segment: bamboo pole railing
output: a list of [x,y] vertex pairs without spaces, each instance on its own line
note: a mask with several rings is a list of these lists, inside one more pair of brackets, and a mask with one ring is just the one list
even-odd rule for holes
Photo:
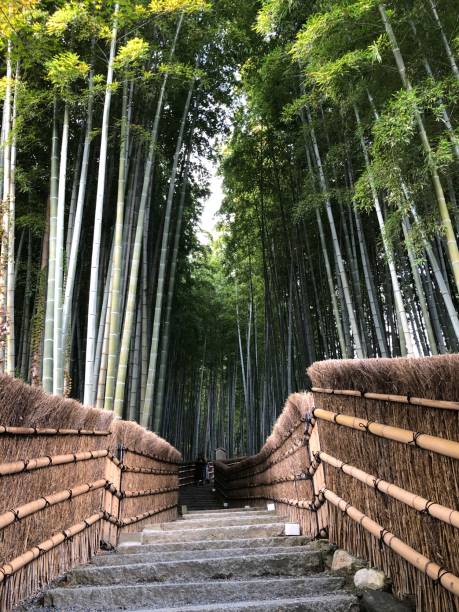
[[364,528],[380,542],[390,548],[414,567],[418,570],[426,575],[432,580],[438,583],[454,595],[459,597],[459,578],[447,570],[423,555],[398,538],[392,533],[337,495],[324,487],[321,492],[328,501],[338,508],[355,522]]
[[[381,567],[392,579],[395,595],[412,594],[419,610],[435,612],[459,608],[459,574],[456,531],[459,527],[459,509],[457,505],[459,444],[458,397],[459,355],[429,360],[378,360],[344,362],[348,376],[340,361],[314,365],[310,374],[313,385],[308,408],[301,415],[300,421],[304,426],[302,448],[293,449],[298,441],[298,431],[292,433],[284,424],[290,409],[289,404],[259,454],[228,467],[217,463],[217,480],[219,493],[230,503],[248,503],[256,505],[274,501],[277,512],[290,507],[289,516],[301,524],[303,532],[311,536],[323,536],[328,529],[333,542],[359,556],[367,556],[372,564]],[[421,392],[441,394],[442,389],[451,389],[451,400],[423,398]],[[405,391],[408,386],[415,387],[418,380],[418,394],[409,394]],[[360,381],[365,381],[370,392],[359,388]],[[371,385],[372,377],[381,384],[381,389]],[[356,385],[357,390],[343,386],[347,376],[349,386]],[[442,369],[445,359],[447,367],[448,379]],[[291,400],[301,406],[301,400],[297,396]],[[406,361],[409,374],[403,376]],[[430,580],[420,578],[419,571]],[[453,371],[452,362],[458,367]]]
[[167,488],[152,489],[148,490],[132,491],[116,491],[114,494],[120,499],[131,499],[139,497],[145,497],[158,495],[166,493],[177,492],[179,491],[179,487],[165,487]]
[[319,452],[318,456],[320,460],[367,485],[375,490],[390,496],[391,497],[422,513],[430,516],[459,529],[459,511],[444,506],[436,502],[410,492],[392,483],[386,481],[376,476],[369,474],[330,455],[324,452]]
[[384,401],[396,403],[455,411],[459,411],[459,402],[422,398],[410,395],[406,395],[388,394],[364,391],[356,390],[343,390],[328,388],[312,387],[311,391],[315,393],[348,397],[354,397],[380,401]]
[[57,429],[51,428],[27,427],[20,427],[0,426],[0,435],[19,436],[29,436],[33,435],[40,436],[72,436],[105,437],[110,436],[111,432],[108,431],[77,429],[69,429],[61,428]]
[[65,530],[54,535],[7,563],[3,564],[0,568],[0,584],[8,578],[35,560],[49,552],[61,544],[93,526],[103,518],[103,512],[98,512]]
[[170,458],[166,458],[160,455],[153,453],[149,453],[131,448],[125,446],[124,451],[126,453],[130,453],[137,456],[153,460],[158,461],[162,463],[180,466],[182,462],[179,460],[175,460]]
[[413,445],[426,450],[455,459],[459,459],[459,442],[457,442],[423,433],[386,425],[361,418],[349,416],[321,409],[314,409],[314,416],[319,419],[361,431],[367,432],[377,436],[408,445]]
[[104,478],[94,482],[81,485],[46,496],[40,498],[6,512],[0,515],[0,530],[4,529],[15,522],[20,521],[27,517],[37,513],[46,508],[65,502],[94,491],[107,487],[107,482]]
[[177,475],[177,471],[159,469],[155,468],[148,468],[136,467],[128,466],[124,464],[120,464],[120,468],[123,472],[140,474],[159,475],[173,475],[173,476]]
[[97,451],[87,451],[76,453],[61,455],[41,457],[32,459],[0,464],[0,477],[10,475],[26,472],[30,472],[39,469],[53,466],[57,466],[103,458],[109,455],[109,450],[99,450]]

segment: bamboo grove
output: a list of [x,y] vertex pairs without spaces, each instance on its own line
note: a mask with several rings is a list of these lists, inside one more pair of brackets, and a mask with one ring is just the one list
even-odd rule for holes
[[458,351],[458,169],[458,38],[456,5],[446,0],[415,0],[392,2],[333,0],[311,2],[264,0],[254,26],[262,39],[261,47],[246,61],[241,72],[242,102],[234,117],[234,129],[220,157],[226,196],[223,208],[223,260],[233,282],[242,342],[231,358],[238,360],[250,452],[256,451],[270,430],[274,414],[289,392],[307,387],[305,365],[324,359],[431,355]]
[[0,158],[2,203],[0,294],[1,329],[0,362],[1,370],[43,387],[49,393],[75,397],[160,431],[164,400],[171,330],[171,316],[177,278],[187,279],[193,254],[198,247],[195,235],[207,175],[200,159],[211,155],[210,138],[226,129],[226,114],[219,109],[230,107],[234,74],[244,59],[245,33],[254,17],[254,8],[248,6],[247,16],[231,2],[220,2],[217,8],[202,0],[154,0],[150,2],[41,2],[34,0],[11,0],[0,4],[1,48],[4,64],[1,87],[3,105]]
[[[307,387],[306,367],[317,360],[328,359],[442,354],[459,350],[459,143],[457,102],[459,91],[457,11],[452,0],[406,0],[384,3],[373,0],[226,0],[76,1],[0,0],[0,50],[4,59],[0,92],[3,103],[0,160],[2,207],[0,258],[0,367],[52,393],[75,397],[158,431],[191,458],[224,446],[231,455],[257,452],[289,393]],[[202,245],[197,227],[209,184],[205,159],[218,154],[225,195],[218,234]]]

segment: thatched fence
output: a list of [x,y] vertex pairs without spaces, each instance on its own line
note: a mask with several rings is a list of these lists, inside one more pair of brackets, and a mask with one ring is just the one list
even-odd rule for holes
[[51,396],[6,376],[0,376],[0,610],[6,611],[19,601],[30,596],[51,580],[77,564],[87,562],[100,548],[116,545],[120,533],[140,530],[144,524],[175,519],[177,515],[178,493],[178,472],[181,456],[170,444],[134,423],[114,420],[112,413],[86,408],[77,402]]
[[220,492],[228,502],[263,504],[272,500],[281,514],[300,523],[305,534],[320,538],[328,531],[330,541],[368,560],[372,565],[382,568],[392,579],[394,592],[400,597],[414,597],[419,612],[441,612],[459,610],[459,356],[442,356],[433,358],[332,361],[314,364],[309,370],[313,394],[294,395],[290,398],[269,439],[259,454],[231,466],[216,464],[216,477]]

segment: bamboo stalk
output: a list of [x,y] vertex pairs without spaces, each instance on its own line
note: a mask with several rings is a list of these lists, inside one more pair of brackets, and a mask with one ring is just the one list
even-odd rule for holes
[[0,464],[0,477],[24,472],[28,472],[43,468],[74,463],[102,458],[109,455],[108,450],[101,450],[97,451],[89,451],[72,454],[60,455],[46,457],[42,457],[8,463]]
[[357,390],[339,390],[326,388],[312,387],[311,392],[316,393],[355,397],[359,397],[381,401],[386,401],[405,404],[409,404],[423,406],[425,407],[459,411],[459,402],[422,398],[392,394],[385,394],[369,392],[364,392]]
[[67,540],[73,537],[94,525],[102,519],[104,515],[103,512],[98,512],[66,530],[60,532],[7,563],[3,564],[0,568],[0,585],[5,579],[14,574],[27,565],[44,554],[55,548]]
[[118,519],[110,515],[106,515],[102,518],[120,527],[125,527],[130,525],[141,521],[151,517],[173,509],[177,508],[177,504],[173,504],[156,510],[146,512],[142,514],[124,519]]
[[100,480],[78,486],[71,489],[67,489],[38,499],[8,511],[0,515],[0,531],[15,522],[37,513],[44,509],[64,502],[99,489],[106,487],[107,482],[104,478]]
[[130,473],[146,474],[157,475],[177,475],[177,471],[171,471],[159,469],[151,468],[143,468],[139,467],[139,468],[127,466],[123,464],[120,465],[122,471]]
[[364,430],[376,436],[409,445],[413,444],[425,450],[428,450],[455,459],[459,459],[459,443],[450,440],[413,431],[403,429],[382,424],[357,417],[353,417],[332,412],[320,409],[314,409],[314,417],[361,431]]
[[386,530],[380,525],[341,498],[333,492],[325,488],[320,491],[328,501],[337,507],[374,536],[413,566],[456,596],[459,596],[459,578],[446,570],[409,546],[398,538],[392,533]]
[[71,436],[69,435],[84,436],[108,436],[112,433],[109,431],[87,430],[63,429],[42,428],[26,427],[17,427],[1,426],[0,424],[0,435],[17,435],[21,436],[26,435],[28,436],[33,435],[43,436],[60,435]]
[[159,461],[165,463],[177,465],[181,465],[181,460],[168,459],[152,453],[148,453],[130,448],[124,448],[125,452],[127,452],[143,457]]
[[459,529],[459,511],[453,510],[440,504],[424,498],[399,487],[392,483],[383,480],[373,475],[367,473],[354,466],[347,464],[324,452],[319,452],[319,456],[322,461],[340,470],[370,487],[376,490],[388,495],[420,512],[424,512],[439,520],[455,527]]
[[156,495],[173,492],[179,491],[179,487],[165,487],[167,488],[152,489],[148,490],[130,491],[124,491],[110,490],[118,499],[129,499],[141,497],[155,496]]

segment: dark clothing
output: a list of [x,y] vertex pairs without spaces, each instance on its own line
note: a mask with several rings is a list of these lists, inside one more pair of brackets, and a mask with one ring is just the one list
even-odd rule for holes
[[206,462],[202,460],[198,460],[195,465],[195,482],[204,482],[206,479]]

